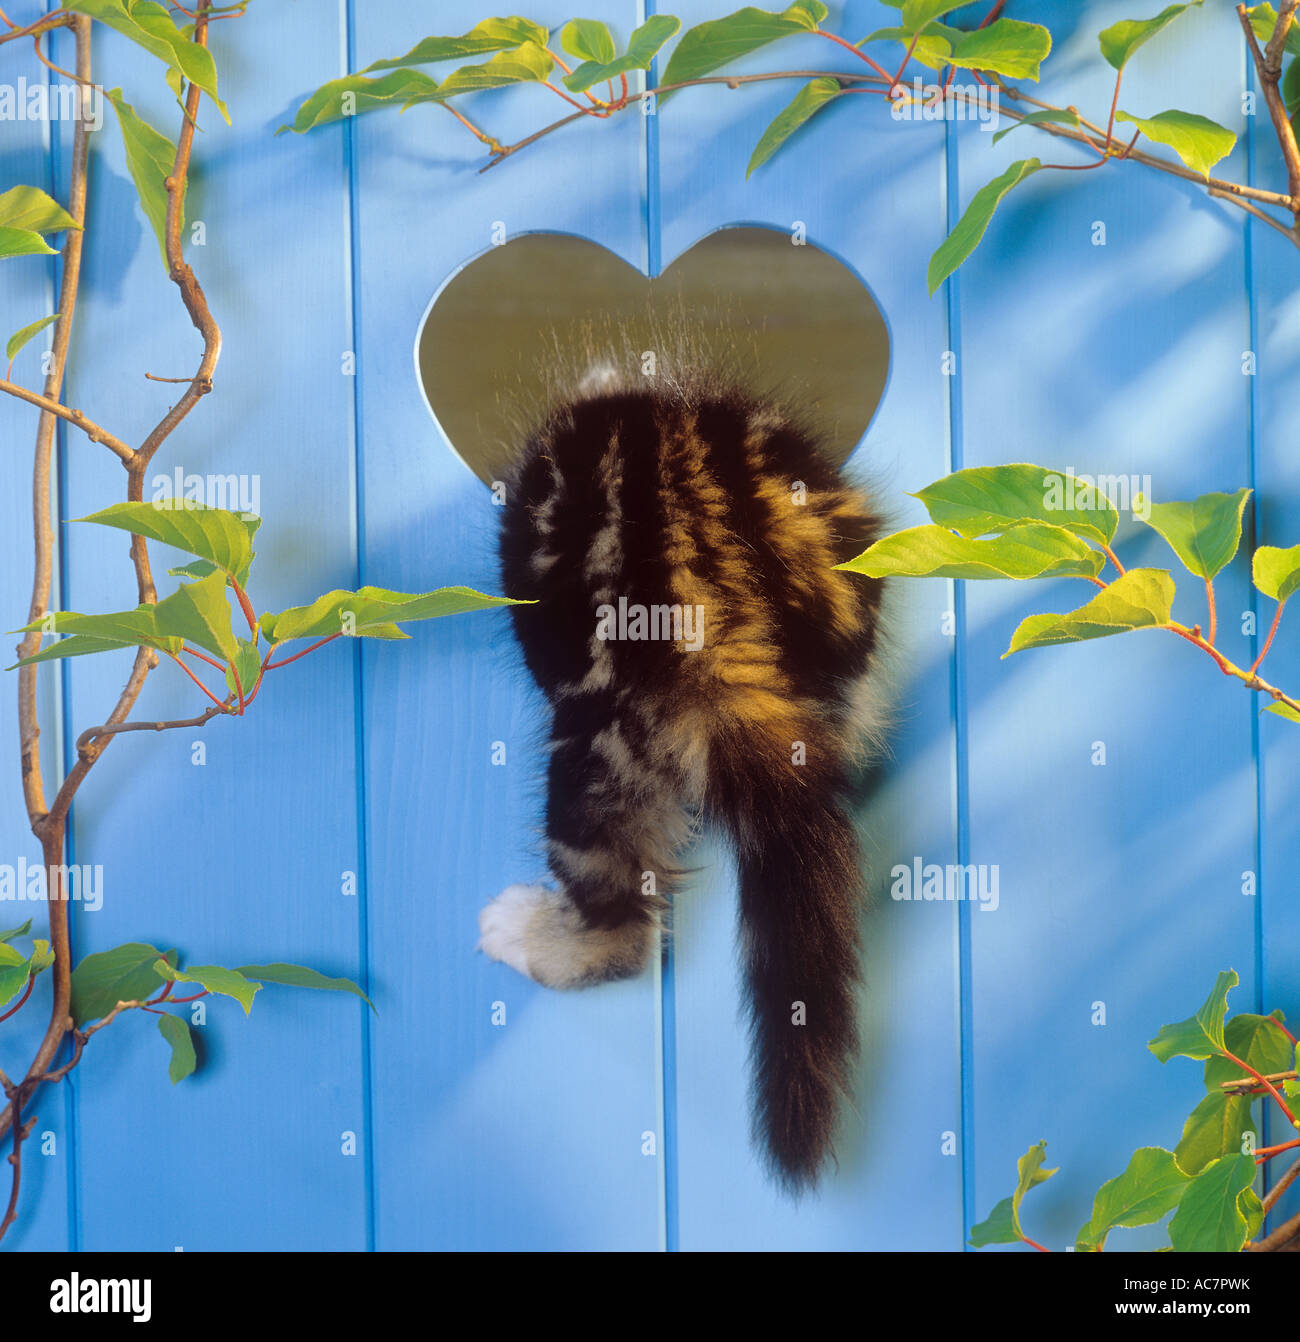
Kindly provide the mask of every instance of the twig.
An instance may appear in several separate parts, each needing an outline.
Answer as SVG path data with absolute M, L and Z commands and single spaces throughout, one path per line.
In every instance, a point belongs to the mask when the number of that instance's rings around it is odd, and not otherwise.
M 493 152 L 500 152 L 501 146 L 497 140 L 479 127 L 472 121 L 453 106 L 450 102 L 444 100 L 441 105 Z M 156 379 L 154 380 L 183 381 L 188 379 Z
M 273 648 L 269 651 L 262 667 L 263 672 L 286 666 L 342 636 L 341 634 L 333 634 L 323 638 L 307 647 L 307 648 L 280 662 L 273 662 L 269 660 Z
M 168 204 L 165 244 L 169 273 L 195 326 L 203 338 L 203 352 L 195 375 L 183 395 L 124 464 L 128 474 L 127 500 L 142 502 L 145 471 L 164 441 L 211 386 L 222 343 L 201 288 L 181 251 L 181 206 L 187 181 L 200 89 L 192 83 L 186 88 L 185 112 L 172 169 L 166 181 Z M 33 830 L 41 842 L 46 868 L 57 868 L 62 860 L 66 822 L 72 800 L 92 767 L 128 718 L 159 655 L 154 648 L 138 648 L 131 674 L 106 722 L 82 748 L 47 811 L 40 769 L 34 666 L 20 670 L 19 706 L 24 794 Z M 54 965 L 54 999 L 49 1026 L 19 1092 L 56 1076 L 47 1071 L 64 1037 L 74 1028 L 69 1014 L 71 954 L 66 898 L 49 899 Z M 50 453 L 56 409 L 43 405 L 34 470 L 35 565 L 31 622 L 38 621 L 48 608 L 53 551 L 50 524 Z M 64 279 L 46 397 L 56 402 L 66 359 L 79 276 L 83 230 L 70 231 L 65 249 Z M 87 121 L 79 117 L 76 123 L 69 211 L 79 224 L 85 220 Z M 131 555 L 141 603 L 155 603 L 156 595 L 145 538 L 132 534 Z M 90 80 L 90 20 L 83 15 L 59 16 L 53 27 L 68 21 L 77 33 L 77 71 L 84 83 Z M 206 46 L 209 0 L 199 0 L 192 41 Z M 0 1117 L 0 1137 L 8 1132 L 21 1105 L 13 1100 Z M 28 653 L 39 651 L 39 633 Z
M 1292 195 L 1275 192 L 1200 174 L 1179 163 L 1136 150 L 1128 156 L 1130 161 L 1138 162 L 1208 189 L 1212 188 L 1229 194 L 1292 210 L 1295 202 Z M 1014 101 L 1024 102 L 1038 109 L 1056 111 L 1068 110 L 1000 82 L 999 87 L 1003 94 Z M 1036 123 L 1036 129 L 1085 143 L 1092 143 L 1082 132 L 1056 123 Z M 1080 127 L 1104 137 L 1104 128 L 1079 115 Z M 1011 114 L 1010 109 L 1002 107 L 1002 115 Z
M 86 209 L 89 133 L 86 118 L 78 117 L 75 123 L 68 212 L 79 227 L 66 231 L 58 311 L 43 399 L 57 405 L 63 381 L 79 289 Z M 42 857 L 48 870 L 62 866 L 64 840 L 63 825 L 44 828 L 47 815 L 39 745 L 40 734 L 36 666 L 30 664 L 19 669 L 18 698 L 22 790 L 29 821 L 42 846 Z M 28 623 L 39 621 L 48 610 L 53 572 L 53 534 L 50 517 L 52 498 L 52 458 L 57 411 L 43 404 L 33 454 L 33 581 Z M 26 1076 L 40 1075 L 49 1067 L 68 1028 L 71 993 L 71 952 L 68 902 L 50 890 L 49 910 L 53 989 L 50 1019 Z M 91 74 L 91 21 L 87 16 L 60 14 L 54 26 L 71 25 L 75 34 L 77 72 L 87 80 Z M 20 1110 L 21 1086 L 0 1118 L 0 1136 L 14 1126 L 13 1206 L 20 1177 L 21 1123 L 15 1121 Z M 39 628 L 26 636 L 18 649 L 21 657 L 31 656 L 40 650 L 42 637 Z M 60 896 L 62 876 L 56 875 Z
M 1300 150 L 1279 87 L 1281 52 L 1300 0 L 1283 0 L 1273 35 L 1268 44 L 1267 54 L 1261 51 L 1245 3 L 1238 3 L 1237 11 L 1287 168 L 1290 193 L 1294 201 L 1300 201 Z M 1298 216 L 1296 221 L 1300 225 L 1300 210 L 1293 210 Z
M 871 68 L 877 77 L 883 78 L 892 89 L 897 83 L 897 77 L 891 77 L 888 72 L 858 47 L 850 43 L 841 37 L 818 27 L 815 31 L 817 35 L 824 37 L 848 51 Z
M 1227 1081 L 1221 1083 L 1221 1089 L 1226 1093 L 1232 1094 L 1239 1093 L 1263 1093 L 1259 1088 L 1261 1083 L 1253 1078 L 1244 1077 Z M 1268 1074 L 1264 1079 L 1270 1082 L 1293 1080 L 1300 1076 L 1295 1069 L 1278 1073 Z
M 1268 1252 L 1280 1250 L 1300 1235 L 1300 1214 L 1297 1214 L 1263 1239 L 1248 1244 L 1246 1248 L 1253 1252 Z
M 221 701 L 212 693 L 186 664 L 180 660 L 179 656 L 170 655 L 175 663 L 193 682 L 208 699 L 215 705 L 221 706 Z
M 1227 1050 L 1222 1049 L 1223 1056 L 1246 1072 L 1265 1088 L 1281 1109 L 1293 1128 L 1300 1126 L 1297 1122 L 1296 1117 L 1282 1094 L 1270 1080 L 1243 1060 Z
M 1300 246 L 1300 236 L 1294 228 L 1289 228 L 1266 213 L 1248 200 L 1230 194 L 1215 187 L 1209 187 L 1208 194 L 1212 197 L 1233 203 L 1275 229 L 1292 242 Z
M 17 27 L 6 33 L 0 35 L 0 45 L 21 38 L 38 35 L 59 27 L 75 27 L 78 16 L 68 11 L 61 10 L 21 27 Z
M 87 728 L 77 739 L 76 748 L 79 752 L 95 739 L 125 732 L 144 731 L 160 732 L 173 729 L 192 727 L 201 727 L 214 717 L 230 711 L 225 705 L 209 707 L 201 714 L 189 719 L 151 722 L 135 721 Z
M 1241 680 L 1248 689 L 1266 694 L 1300 714 L 1300 702 L 1278 688 L 1263 680 L 1252 671 L 1247 671 L 1235 665 L 1201 635 L 1198 629 L 1190 629 L 1176 622 L 1172 622 L 1157 627 L 1174 633 L 1197 646 L 1210 655 L 1224 674 Z
M 1266 639 L 1260 652 L 1249 669 L 1249 674 L 1253 676 L 1268 654 L 1278 629 L 1286 602 L 1282 601 L 1278 605 Z
M 1265 67 L 1272 78 L 1280 77 L 1282 57 L 1291 26 L 1296 18 L 1297 9 L 1300 0 L 1283 0 L 1274 30 L 1265 50 Z
M 89 419 L 78 409 L 65 406 L 53 396 L 37 393 L 5 379 L 0 379 L 0 392 L 4 392 L 40 408 L 49 415 L 57 416 L 83 430 L 92 442 L 104 445 L 125 463 L 129 462 L 134 455 L 133 450 L 121 440 Z M 67 253 L 65 249 L 65 272 L 66 277 Z
M 1282 1175 L 1263 1200 L 1263 1208 L 1266 1214 L 1275 1206 L 1285 1192 L 1300 1174 L 1300 1159 L 1297 1159 Z
M 841 82 L 842 87 L 861 84 L 878 84 L 887 89 L 889 82 L 887 77 L 840 71 L 814 70 L 798 70 L 745 75 L 707 76 L 630 93 L 616 110 L 659 95 L 690 87 L 713 85 L 725 85 L 733 90 L 745 84 L 792 79 L 834 78 Z M 584 109 L 554 121 L 516 142 L 504 146 L 478 171 L 485 172 L 507 158 L 560 129 L 581 119 L 590 119 L 591 111 Z
M 1109 138 L 1104 128 L 1079 116 L 1080 129 L 1052 122 L 1036 123 L 1036 128 L 1053 136 L 1069 139 L 1117 161 L 1131 161 L 1193 183 L 1219 198 L 1229 200 L 1274 226 L 1300 248 L 1300 228 L 1292 232 L 1246 202 L 1253 201 L 1294 211 L 1297 204 L 1296 192 L 1284 194 L 1197 173 L 1182 164 L 1135 149 L 1137 135 L 1122 154 L 1112 154 L 1092 137 Z M 688 87 L 720 84 L 736 90 L 743 85 L 777 80 L 835 78 L 847 92 L 868 86 L 879 86 L 887 92 L 891 82 L 887 77 L 832 70 L 793 70 L 745 75 L 706 76 L 631 93 L 609 110 L 616 111 L 637 102 Z M 485 172 L 545 137 L 581 119 L 590 118 L 591 112 L 585 109 L 559 119 L 492 154 L 479 172 Z M 1058 111 L 1067 110 L 999 82 L 998 87 L 1010 99 L 1025 102 L 1038 109 Z M 1022 121 L 1028 114 L 1003 106 L 1000 113 Z M 945 95 L 970 101 L 970 96 L 945 85 Z

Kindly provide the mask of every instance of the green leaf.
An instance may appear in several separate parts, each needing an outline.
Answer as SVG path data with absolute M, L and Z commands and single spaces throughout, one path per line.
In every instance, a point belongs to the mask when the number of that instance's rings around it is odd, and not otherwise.
M 1233 150 L 1237 138 L 1234 132 L 1203 116 L 1178 110 L 1167 110 L 1149 118 L 1142 118 L 1121 110 L 1115 120 L 1136 125 L 1150 140 L 1169 146 L 1190 169 L 1208 178 L 1210 169 Z
M 1116 1227 L 1133 1227 L 1155 1223 L 1178 1204 L 1189 1181 L 1189 1174 L 1180 1168 L 1173 1153 L 1163 1148 L 1146 1147 L 1136 1150 L 1124 1172 L 1102 1185 L 1095 1196 L 1091 1218 L 1079 1232 L 1075 1248 L 1080 1251 L 1099 1251 L 1103 1249 L 1109 1232 Z
M 0 194 L 0 227 L 40 233 L 58 232 L 79 227 L 72 216 L 47 193 L 33 186 L 18 185 Z
M 952 0 L 905 0 L 901 14 L 903 27 L 910 33 L 916 32 L 932 20 L 960 7 L 960 3 L 952 3 Z
M 571 19 L 562 29 L 560 38 L 562 49 L 580 60 L 605 64 L 613 61 L 617 53 L 616 45 L 607 25 L 599 20 L 583 19 Z M 541 44 L 545 46 L 546 38 L 542 37 Z
M 0 962 L 0 1008 L 4 1007 L 26 990 L 29 981 L 53 963 L 53 955 L 48 942 L 43 940 L 35 940 L 32 955 L 24 957 L 7 944 L 1 948 L 7 953 Z
M 1022 126 L 1049 123 L 1062 123 L 1077 129 L 1081 123 L 1077 113 L 1070 109 L 1044 109 L 1029 114 L 993 135 L 992 143 L 996 144 L 1003 138 Z
M 786 108 L 767 127 L 751 156 L 746 171 L 747 178 L 757 168 L 767 161 L 792 134 L 841 93 L 842 89 L 838 81 L 832 78 L 817 78 L 805 85 Z
M 1011 528 L 1002 535 L 987 539 L 968 539 L 940 526 L 919 526 L 888 536 L 874 543 L 863 555 L 836 567 L 877 577 L 893 574 L 904 576 L 929 576 L 970 579 L 1003 578 L 1023 579 L 1060 576 L 1097 576 L 1106 558 L 1064 527 L 1028 522 Z
M 76 966 L 71 977 L 71 1013 L 77 1027 L 109 1014 L 119 1001 L 145 1000 L 153 996 L 163 985 L 163 977 L 153 966 L 159 961 L 174 966 L 176 955 L 175 949 L 163 952 L 146 943 L 128 943 L 111 950 L 88 955 Z
M 153 502 L 129 502 L 119 503 L 76 520 L 112 527 L 167 544 L 208 561 L 210 565 L 233 577 L 243 585 L 247 578 L 254 555 L 251 545 L 262 519 L 217 508 L 209 508 L 189 499 L 169 498 Z M 199 576 L 207 577 L 211 572 L 210 568 Z
M 366 67 L 363 73 L 462 58 L 512 48 L 529 41 L 545 47 L 549 38 L 548 28 L 530 20 L 516 16 L 504 18 L 490 18 L 483 20 L 465 34 L 453 37 L 431 36 L 424 39 L 401 57 L 377 61 Z
M 1252 490 L 1244 488 L 1233 494 L 1209 493 L 1189 502 L 1148 503 L 1148 515 L 1142 519 L 1165 539 L 1185 566 L 1193 575 L 1209 580 L 1216 576 L 1234 557 L 1240 543 L 1243 513 Z
M 917 37 L 913 46 L 913 35 L 904 27 L 890 27 L 877 29 L 856 45 L 860 47 L 877 40 L 898 42 L 905 47 L 912 47 L 912 58 L 931 69 L 937 70 L 947 65 L 953 48 L 953 40 L 947 34 L 960 31 L 947 29 L 944 25 L 933 24 L 931 28 Z
M 75 612 L 53 612 L 18 632 L 55 632 L 77 636 L 63 639 L 16 663 L 20 666 L 53 659 L 108 651 L 135 646 L 155 647 L 174 656 L 180 649 L 183 639 L 158 630 L 157 606 L 142 604 L 133 611 L 86 615 Z M 47 619 L 53 628 L 46 628 Z
M 1169 1228 L 1171 1244 L 1176 1251 L 1236 1252 L 1243 1247 L 1249 1224 L 1239 1208 L 1240 1195 L 1255 1181 L 1255 1160 L 1249 1155 L 1225 1156 L 1210 1163 L 1188 1185 Z
M 1294 1069 L 1294 1045 L 1275 1017 L 1242 1012 L 1227 1021 L 1224 1032 L 1225 1050 L 1264 1075 Z M 1223 1082 L 1244 1080 L 1249 1074 L 1226 1057 L 1212 1056 L 1206 1062 L 1204 1072 L 1205 1089 L 1212 1094 L 1219 1091 Z
M 120 89 L 112 89 L 106 95 L 115 109 L 124 145 L 128 169 L 136 188 L 142 208 L 157 238 L 164 266 L 168 267 L 166 252 L 166 227 L 168 196 L 165 184 L 172 171 L 176 154 L 176 146 L 135 112 L 134 108 L 122 98 Z
M 1280 90 L 1283 97 L 1286 112 L 1293 121 L 1300 113 L 1300 61 L 1293 59 L 1289 64 L 1282 80 Z M 1288 48 L 1291 37 L 1295 37 L 1300 30 L 1300 25 L 1293 25 L 1288 36 Z
M 421 620 L 522 603 L 506 598 L 487 595 L 466 587 L 456 586 L 421 594 L 398 593 L 374 587 L 364 587 L 356 591 L 336 590 L 323 595 L 310 605 L 290 608 L 277 614 L 265 613 L 260 618 L 261 631 L 270 642 L 280 644 L 294 639 L 342 634 L 349 636 L 396 637 L 391 627 L 399 622 Z
M 170 981 L 182 983 L 196 983 L 211 993 L 232 997 L 240 1003 L 246 1015 L 250 1014 L 254 997 L 261 985 L 245 978 L 239 971 L 217 966 L 188 966 L 182 971 L 162 960 L 157 960 L 153 966 L 156 972 Z
M 1199 1173 L 1211 1160 L 1241 1152 L 1244 1132 L 1259 1130 L 1252 1115 L 1252 1097 L 1224 1092 L 1222 1083 L 1246 1079 L 1250 1074 L 1224 1055 L 1213 1054 L 1205 1062 L 1204 1083 L 1207 1094 L 1186 1122 L 1176 1153 L 1180 1166 L 1190 1174 Z M 1225 1049 L 1263 1075 L 1292 1069 L 1294 1060 L 1294 1047 L 1275 1017 L 1240 1012 L 1227 1021 L 1223 1033 Z
M 18 965 L 0 967 L 0 1008 L 4 1007 L 24 990 L 31 975 L 25 960 Z
M 256 643 L 240 639 L 237 643 L 238 651 L 232 665 L 239 675 L 239 685 L 246 701 L 255 690 L 260 678 L 261 656 Z M 225 677 L 228 690 L 233 696 L 238 694 L 234 676 L 230 667 L 226 668 Z
M 1113 503 L 1096 486 L 1076 476 L 1027 463 L 1013 463 L 999 466 L 968 468 L 937 480 L 914 495 L 924 504 L 933 522 L 970 538 L 1003 531 L 1026 522 L 1037 521 L 1061 527 L 1101 544 L 1109 544 L 1118 525 L 1118 512 Z
M 155 606 L 143 604 L 134 610 L 93 615 L 85 615 L 75 612 L 50 612 L 45 616 L 14 632 L 32 632 L 81 634 L 123 646 L 153 646 L 158 635 L 154 618 Z
M 16 927 L 5 930 L 0 930 L 0 944 L 8 943 L 16 937 L 24 936 L 29 932 L 32 925 L 32 919 L 28 918 L 24 923 Z
M 798 0 L 782 11 L 770 11 L 747 7 L 721 18 L 699 24 L 687 30 L 674 50 L 662 77 L 663 85 L 677 84 L 704 76 L 783 37 L 815 31 L 828 14 L 827 6 L 818 0 Z
M 1099 44 L 1104 57 L 1115 70 L 1122 70 L 1135 51 L 1188 9 L 1200 6 L 1204 0 L 1189 0 L 1189 3 L 1171 4 L 1154 18 L 1143 20 L 1124 20 L 1109 27 L 1099 34 Z
M 205 560 L 194 560 L 187 564 L 167 569 L 167 575 L 189 579 L 199 579 L 205 577 L 218 570 L 217 566 Z
M 1089 640 L 1139 629 L 1164 626 L 1171 619 L 1174 585 L 1167 571 L 1151 569 L 1130 569 L 1082 607 L 1066 614 L 1042 614 L 1027 617 L 1014 632 L 1004 658 L 1024 649 Z
M 1255 552 L 1252 564 L 1252 573 L 1254 584 L 1263 594 L 1280 603 L 1284 602 L 1300 588 L 1300 544 L 1286 549 L 1270 546 L 1259 546 Z
M 39 234 L 34 231 L 0 226 L 0 259 L 8 257 L 30 255 L 55 255 L 57 250 L 48 245 Z
M 992 1244 L 1021 1242 L 1022 1238 L 1018 1223 L 1017 1209 L 1013 1197 L 1007 1197 L 997 1203 L 988 1217 L 971 1229 L 969 1242 L 972 1247 L 979 1248 Z
M 188 1022 L 178 1015 L 164 1012 L 158 1016 L 159 1031 L 170 1046 L 169 1078 L 174 1085 L 196 1071 L 197 1060 L 192 1033 Z
M 512 50 L 500 52 L 485 63 L 459 67 L 444 80 L 435 93 L 410 97 L 404 105 L 408 107 L 424 101 L 443 101 L 456 95 L 503 87 L 517 83 L 545 81 L 554 67 L 554 60 L 542 45 L 529 41 Z
M 136 642 L 93 637 L 85 635 L 76 634 L 66 636 L 42 648 L 39 652 L 23 659 L 7 669 L 70 657 L 114 651 L 124 648 L 142 646 Z M 181 640 L 169 640 L 172 652 L 179 651 Z M 150 640 L 145 646 L 160 646 L 160 642 Z
M 1294 722 L 1300 722 L 1300 713 L 1281 701 L 1275 701 L 1267 706 L 1263 711 L 1274 714 Z
M 1265 1214 L 1262 1202 L 1253 1188 L 1246 1188 L 1238 1197 L 1238 1210 L 1246 1223 L 1246 1240 L 1252 1239 L 1263 1224 Z
M 34 336 L 58 320 L 60 314 L 56 313 L 39 320 L 21 329 L 11 336 L 6 346 L 6 357 L 12 363 L 18 354 Z
M 23 957 L 19 955 L 15 962 L 0 965 L 0 1008 L 4 1007 L 26 989 L 27 983 L 40 970 L 32 963 L 33 957 Z M 47 947 L 49 943 L 37 943 Z
M 680 20 L 670 15 L 654 15 L 632 32 L 626 52 L 607 63 L 588 61 L 575 68 L 571 74 L 564 77 L 563 82 L 571 92 L 581 92 L 600 82 L 618 77 L 636 69 L 647 70 L 660 49 L 680 28 Z
M 1278 18 L 1277 11 L 1271 3 L 1261 3 L 1248 8 L 1248 12 L 1254 32 L 1261 44 L 1266 46 L 1275 31 Z M 1291 23 L 1285 42 L 1285 50 L 1293 55 L 1300 55 L 1300 23 Z
M 153 0 L 63 0 L 63 9 L 89 15 L 126 36 L 210 96 L 228 124 L 229 114 L 218 94 L 216 66 L 211 53 L 204 47 L 194 42 L 173 21 L 165 6 Z
M 1012 1197 L 999 1202 L 987 1219 L 972 1229 L 969 1243 L 976 1248 L 993 1243 L 1017 1242 L 1024 1238 L 1019 1219 L 1019 1210 L 1025 1194 L 1032 1188 L 1046 1181 L 1057 1172 L 1057 1168 L 1047 1169 L 1042 1168 L 1047 1142 L 1041 1141 L 1029 1149 L 1017 1162 L 1018 1176 L 1017 1188 Z
M 1228 992 L 1239 984 L 1238 974 L 1233 970 L 1219 972 L 1214 989 L 1194 1016 L 1176 1024 L 1162 1026 L 1155 1038 L 1147 1043 L 1150 1050 L 1163 1064 L 1174 1057 L 1183 1056 L 1195 1059 L 1204 1059 L 1223 1052 L 1225 1047 L 1224 1028 Z
M 1226 1155 L 1236 1155 L 1242 1151 L 1243 1133 L 1256 1130 L 1252 1110 L 1252 1100 L 1249 1096 L 1229 1094 L 1219 1090 L 1205 1096 L 1198 1104 L 1186 1121 L 1175 1153 L 1179 1165 L 1190 1175 L 1197 1175 L 1210 1163 Z
M 178 590 L 155 607 L 157 628 L 161 634 L 179 638 L 217 655 L 227 662 L 233 661 L 239 653 L 232 627 L 225 574 L 218 572 L 196 582 L 182 584 Z
M 979 244 L 1000 202 L 1012 189 L 1041 168 L 1041 161 L 1035 157 L 1014 162 L 1001 174 L 978 191 L 953 230 L 931 257 L 927 273 L 929 292 L 932 296 L 944 281 L 962 265 Z
M 349 979 L 340 977 L 328 977 L 308 967 L 285 963 L 239 966 L 238 972 L 251 980 L 312 989 L 350 993 L 362 999 L 374 1010 L 373 1004 L 363 991 Z
M 418 70 L 399 69 L 380 77 L 368 77 L 362 74 L 352 74 L 326 82 L 306 99 L 299 108 L 292 123 L 281 125 L 275 134 L 290 130 L 300 135 L 311 129 L 386 106 L 407 105 L 412 101 L 435 100 L 439 86 L 436 80 Z
M 1025 78 L 1038 81 L 1042 61 L 1051 53 L 1051 33 L 1044 25 L 1002 18 L 982 29 L 973 30 L 954 42 L 950 63 L 961 68 L 990 71 L 1009 78 Z

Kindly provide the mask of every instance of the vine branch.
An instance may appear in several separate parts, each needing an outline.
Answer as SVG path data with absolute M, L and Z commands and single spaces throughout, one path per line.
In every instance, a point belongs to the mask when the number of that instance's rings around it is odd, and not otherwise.
M 1295 19 L 1300 0 L 1282 0 L 1273 34 L 1268 43 L 1266 52 L 1261 51 L 1248 11 L 1244 3 L 1237 4 L 1237 12 L 1274 127 L 1287 169 L 1290 192 L 1294 202 L 1300 202 L 1300 152 L 1294 130 L 1288 117 L 1280 89 L 1281 59 L 1287 36 Z M 1300 230 L 1300 203 L 1292 209 Z
M 79 287 L 84 228 L 69 230 L 63 253 L 64 267 L 50 369 L 42 397 L 3 381 L 0 388 L 41 407 L 33 471 L 34 575 L 29 624 L 40 620 L 49 608 L 53 558 L 51 463 L 55 422 L 62 417 L 113 449 L 127 472 L 127 500 L 142 502 L 145 473 L 160 447 L 211 387 L 221 348 L 221 335 L 201 287 L 183 255 L 181 239 L 183 200 L 187 183 L 201 89 L 192 82 L 186 87 L 183 118 L 172 168 L 166 180 L 168 206 L 164 240 L 168 272 L 204 345 L 198 366 L 185 391 L 135 451 L 59 401 Z M 40 1085 L 62 1079 L 78 1062 L 86 1039 L 112 1021 L 119 1010 L 144 1003 L 123 1003 L 89 1031 L 76 1031 L 69 1012 L 71 996 L 71 955 L 68 910 L 60 873 L 69 811 L 81 783 L 115 735 L 134 730 L 164 730 L 172 726 L 197 726 L 229 708 L 217 700 L 213 708 L 189 722 L 133 724 L 126 722 L 159 655 L 153 648 L 138 648 L 130 676 L 107 720 L 77 737 L 77 758 L 47 810 L 40 760 L 35 666 L 19 669 L 19 713 L 24 797 L 33 833 L 38 837 L 52 884 L 49 894 L 54 993 L 49 1025 L 22 1082 L 4 1087 L 9 1104 L 0 1118 L 0 1137 L 13 1130 L 11 1206 L 0 1226 L 0 1239 L 12 1222 L 21 1177 L 22 1107 Z M 68 212 L 84 227 L 88 161 L 88 122 L 77 118 Z M 76 34 L 78 83 L 91 83 L 91 21 L 87 16 L 58 14 L 48 26 L 71 26 Z M 145 538 L 132 534 L 131 557 L 141 604 L 155 604 L 157 597 Z M 201 0 L 194 12 L 193 42 L 207 46 L 210 0 Z M 68 1034 L 75 1041 L 71 1059 L 53 1072 L 49 1067 Z M 38 629 L 25 638 L 19 654 L 27 657 L 40 650 L 42 635 Z M 16 29 L 0 41 L 20 35 Z

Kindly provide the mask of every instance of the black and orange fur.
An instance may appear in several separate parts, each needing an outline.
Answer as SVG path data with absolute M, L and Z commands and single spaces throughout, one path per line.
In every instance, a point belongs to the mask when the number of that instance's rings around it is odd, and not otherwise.
M 863 876 L 849 801 L 853 776 L 881 715 L 875 676 L 880 584 L 833 567 L 862 551 L 880 531 L 871 506 L 821 455 L 813 437 L 774 403 L 699 377 L 686 384 L 598 387 L 559 406 L 529 442 L 507 494 L 501 545 L 505 591 L 538 604 L 511 608 L 528 666 L 553 706 L 546 823 L 549 862 L 557 888 L 512 887 L 483 912 L 483 948 L 550 987 L 576 987 L 635 974 L 646 967 L 683 850 L 699 820 L 719 824 L 733 842 L 738 863 L 743 945 L 752 1025 L 755 1129 L 779 1179 L 796 1190 L 812 1184 L 830 1153 L 838 1096 L 845 1091 L 856 1046 L 855 999 Z M 597 638 L 598 610 L 623 598 L 631 605 L 700 607 L 705 621 L 698 651 L 677 640 L 621 641 Z

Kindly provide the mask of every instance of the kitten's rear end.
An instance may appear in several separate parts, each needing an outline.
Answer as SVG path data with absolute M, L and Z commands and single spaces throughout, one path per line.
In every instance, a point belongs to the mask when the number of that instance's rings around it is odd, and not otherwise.
M 480 916 L 484 950 L 550 987 L 577 987 L 637 973 L 648 963 L 660 914 L 678 882 L 677 863 L 700 814 L 724 827 L 736 848 L 753 1038 L 756 1127 L 779 1177 L 796 1188 L 813 1182 L 830 1149 L 837 1095 L 846 1088 L 856 1042 L 854 990 L 862 877 L 848 799 L 855 764 L 878 719 L 873 667 L 880 585 L 833 567 L 863 551 L 879 531 L 870 506 L 819 454 L 810 437 L 776 407 L 736 391 L 702 385 L 669 391 L 600 389 L 561 406 L 531 440 L 508 492 L 501 545 L 506 593 L 539 603 L 511 609 L 526 661 L 554 707 L 547 803 L 548 856 L 557 889 L 513 885 Z

